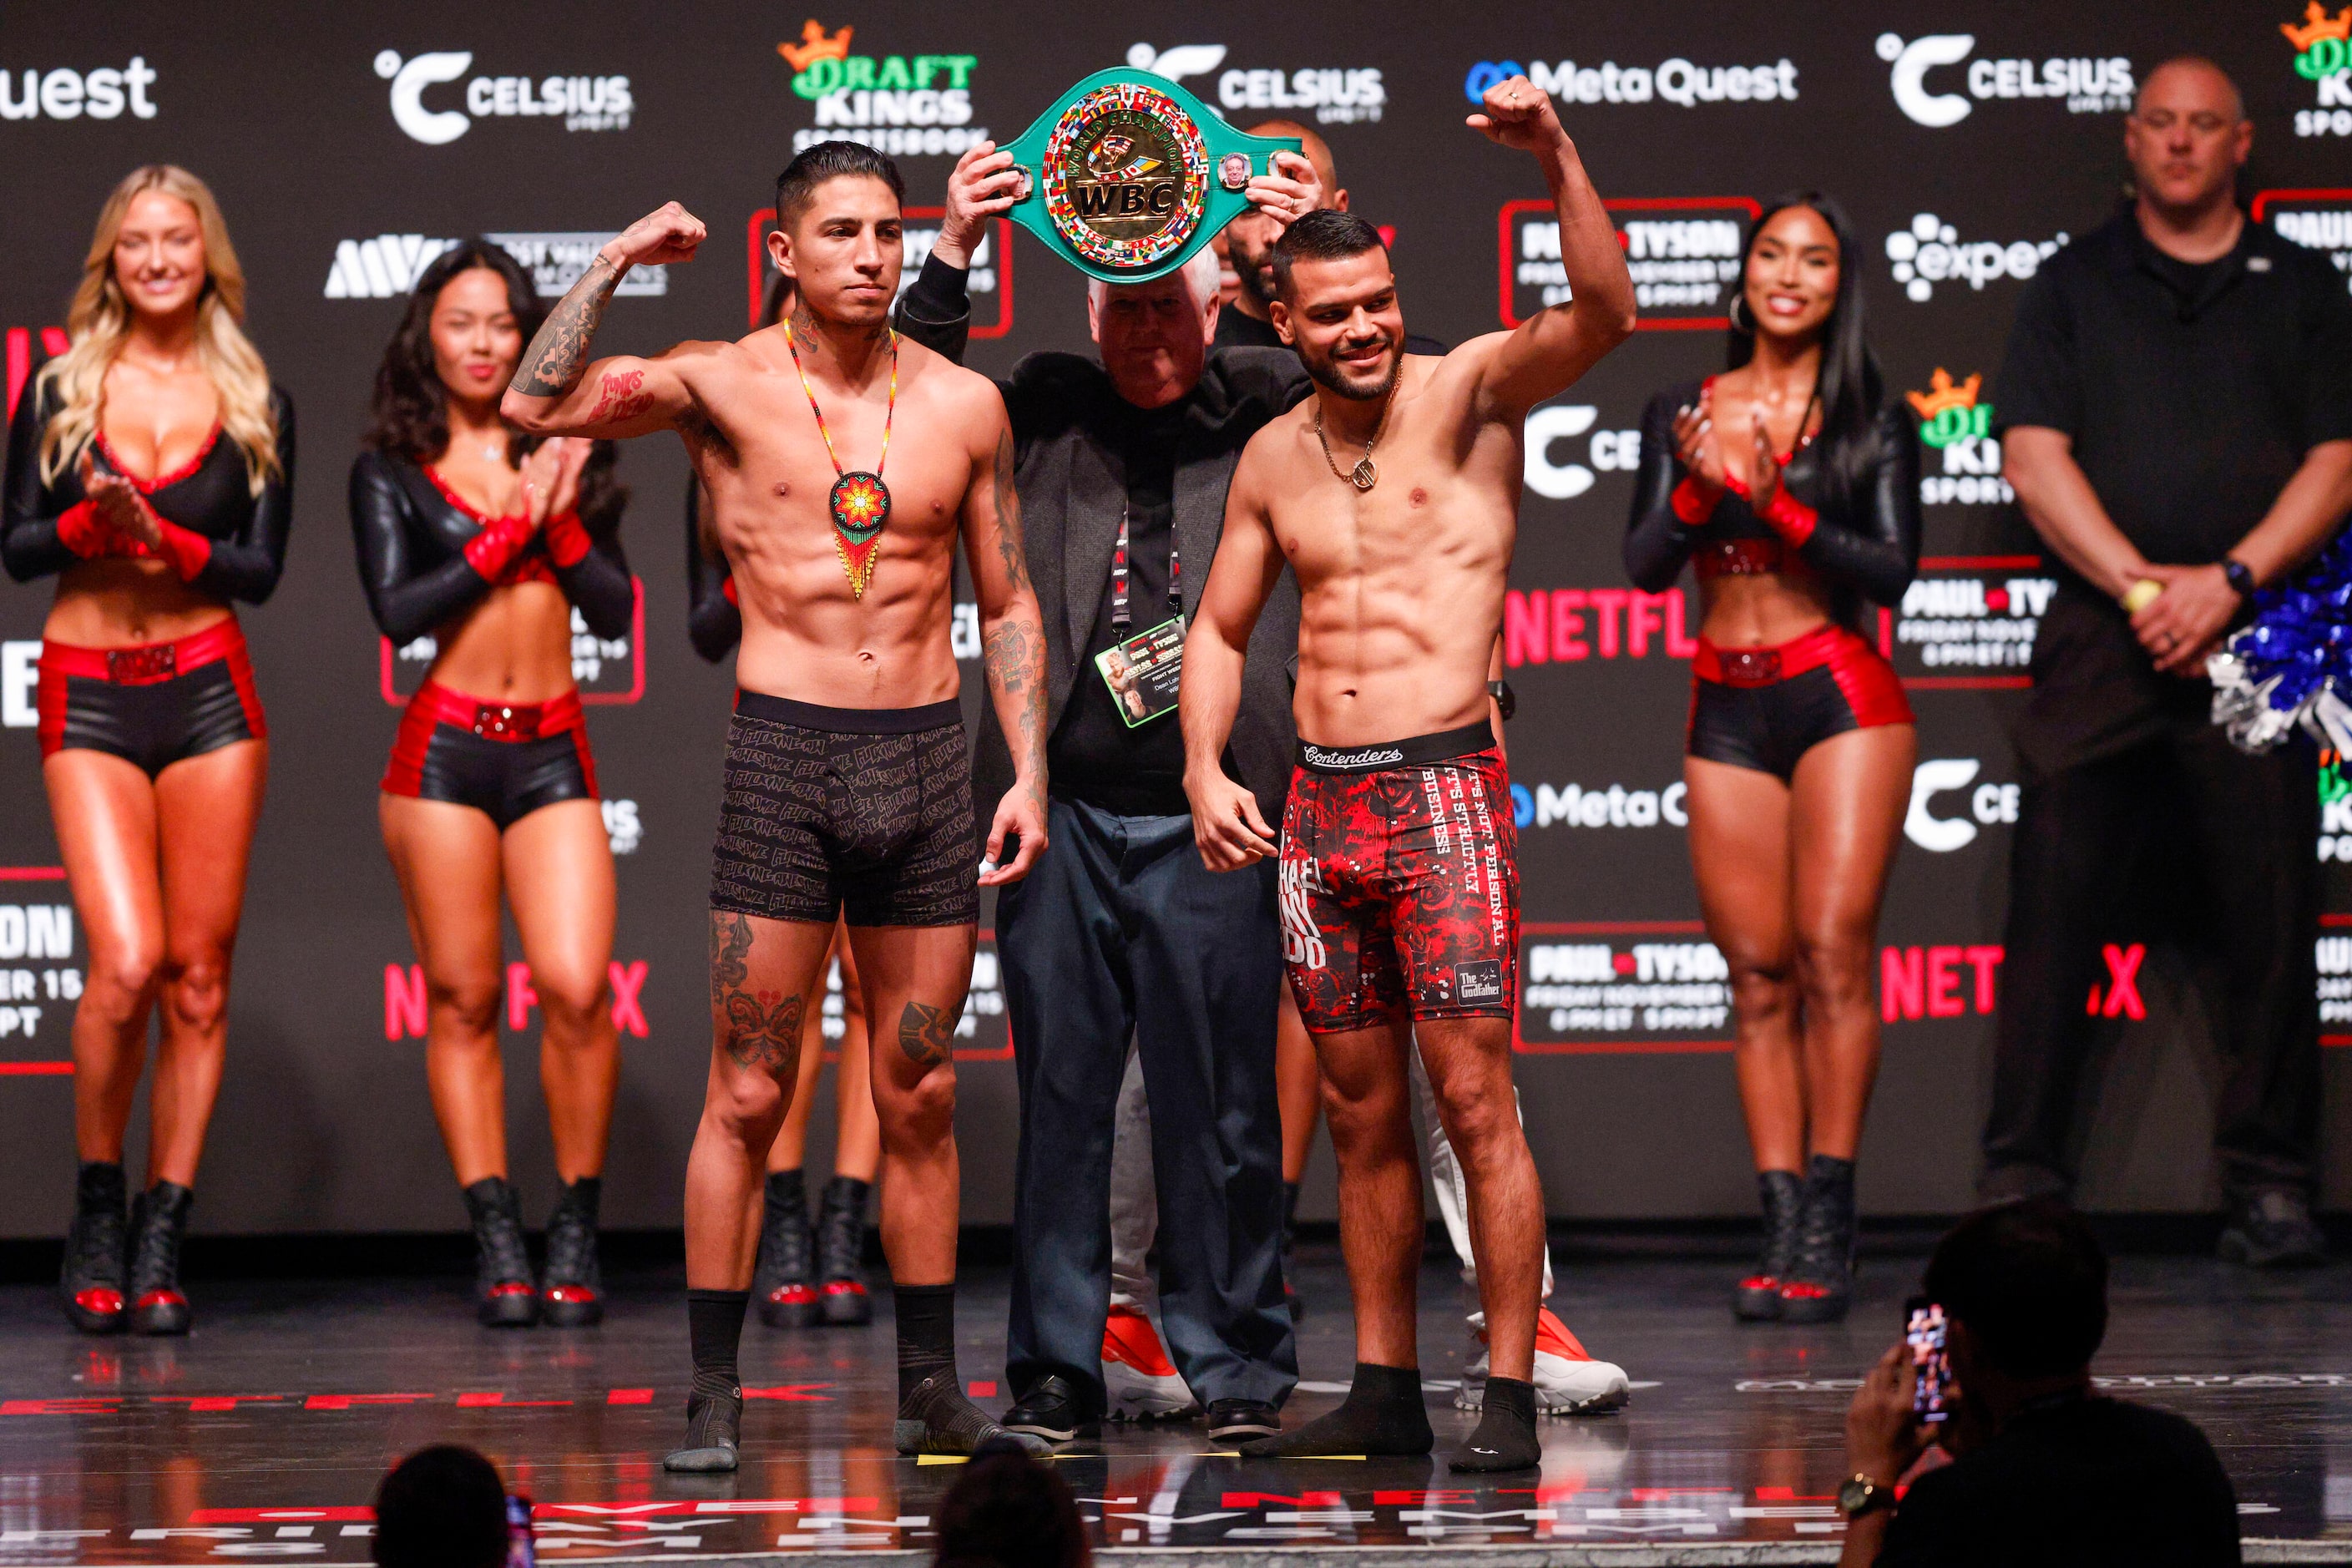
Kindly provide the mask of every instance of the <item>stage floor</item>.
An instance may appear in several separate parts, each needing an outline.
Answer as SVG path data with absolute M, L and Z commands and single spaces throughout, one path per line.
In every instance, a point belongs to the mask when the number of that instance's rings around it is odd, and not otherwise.
M 745 1464 L 735 1478 L 667 1478 L 657 1463 L 680 1433 L 687 1363 L 676 1278 L 623 1278 L 607 1323 L 596 1331 L 491 1333 L 474 1327 L 457 1282 L 198 1283 L 198 1331 L 185 1342 L 79 1340 L 41 1288 L 0 1289 L 0 1564 L 367 1561 L 367 1505 L 388 1462 L 435 1439 L 477 1445 L 540 1504 L 542 1562 L 709 1559 L 928 1552 L 928 1521 L 956 1462 L 898 1458 L 887 1445 L 894 1384 L 887 1289 L 872 1329 L 780 1333 L 747 1325 Z M 1847 1326 L 1806 1330 L 1736 1327 L 1724 1305 L 1733 1261 L 1570 1260 L 1554 1304 L 1596 1353 L 1622 1363 L 1636 1384 L 1631 1406 L 1616 1415 L 1547 1422 L 1542 1473 L 1467 1485 L 1442 1465 L 1471 1419 L 1450 1406 L 1465 1332 L 1450 1269 L 1429 1268 L 1422 1293 L 1423 1363 L 1440 1453 L 1432 1460 L 1247 1462 L 1213 1454 L 1199 1425 L 1127 1428 L 1058 1460 L 1102 1546 L 1214 1548 L 1208 1560 L 1310 1562 L 1374 1545 L 1391 1562 L 1479 1553 L 1493 1563 L 1812 1562 L 1835 1556 L 1842 1413 L 1853 1378 L 1892 1341 L 1917 1258 L 1867 1259 L 1862 1302 Z M 2098 1369 L 2115 1391 L 2188 1414 L 2211 1436 L 2236 1480 L 2247 1539 L 2302 1544 L 2249 1550 L 2249 1561 L 2352 1561 L 2352 1268 L 2262 1279 L 2195 1258 L 2133 1258 L 2117 1263 L 2115 1324 Z M 1336 1248 L 1307 1248 L 1297 1421 L 1330 1407 L 1352 1361 Z M 999 1408 L 1004 1272 L 972 1270 L 961 1302 L 961 1370 L 986 1405 Z

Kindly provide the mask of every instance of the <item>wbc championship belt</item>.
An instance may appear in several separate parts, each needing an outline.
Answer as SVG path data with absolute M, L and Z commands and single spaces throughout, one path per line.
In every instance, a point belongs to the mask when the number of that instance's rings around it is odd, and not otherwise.
M 1143 282 L 1174 272 L 1249 205 L 1243 193 L 1252 175 L 1272 173 L 1272 154 L 1302 150 L 1298 138 L 1250 136 L 1231 128 L 1179 83 L 1147 72 L 1114 68 L 1078 81 L 1008 148 L 1022 176 L 1011 216 L 1086 274 L 1107 282 Z

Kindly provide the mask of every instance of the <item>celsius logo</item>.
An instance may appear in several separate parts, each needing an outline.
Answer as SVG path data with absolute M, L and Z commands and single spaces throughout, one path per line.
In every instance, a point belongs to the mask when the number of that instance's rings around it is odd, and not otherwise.
M 1960 242 L 1955 226 L 1928 213 L 1916 215 L 1908 227 L 1890 234 L 1884 244 L 1895 279 L 1904 285 L 1906 297 L 1916 303 L 1930 300 L 1935 282 L 1965 280 L 1972 289 L 1981 290 L 1986 284 L 2007 277 L 2023 281 L 2032 277 L 2041 263 L 2069 240 L 2063 230 L 2052 241 L 2018 241 L 2004 245 L 1990 241 Z
M 1568 500 L 1587 492 L 1595 481 L 1595 471 L 1634 471 L 1640 464 L 1641 435 L 1639 428 L 1591 430 L 1599 414 L 1596 406 L 1582 405 L 1549 405 L 1531 411 L 1524 426 L 1524 482 L 1529 489 L 1550 500 Z M 1554 444 L 1583 437 L 1592 432 L 1587 453 L 1591 466 L 1555 458 Z
M 855 55 L 850 52 L 855 28 L 847 25 L 830 34 L 814 18 L 805 20 L 799 41 L 778 43 L 776 52 L 793 70 L 793 93 L 814 104 L 814 126 L 794 132 L 794 153 L 826 140 L 853 140 L 893 155 L 959 155 L 989 137 L 987 128 L 973 126 L 970 85 L 977 57 L 968 54 Z
M 1219 110 L 1281 111 L 1297 115 L 1311 111 L 1318 124 L 1378 122 L 1386 100 L 1382 74 L 1379 68 L 1316 68 L 1293 70 L 1227 68 L 1217 76 L 1214 98 Z M 1217 44 L 1177 46 L 1162 50 L 1139 41 L 1125 56 L 1129 67 L 1176 80 L 1213 71 L 1226 58 L 1226 46 Z
M 1937 129 L 1952 126 L 1973 112 L 1969 96 L 1979 100 L 2062 99 L 2071 112 L 2127 111 L 2136 89 L 2132 64 L 2127 58 L 1972 60 L 1964 78 L 1969 95 L 1929 91 L 1925 79 L 1930 70 L 1960 65 L 1975 51 L 1974 35 L 1926 35 L 1906 43 L 1898 35 L 1885 32 L 1874 42 L 1877 57 L 1892 65 L 1891 88 L 1896 105 L 1916 124 Z
M 429 145 L 443 145 L 466 134 L 474 118 L 559 117 L 569 131 L 626 130 L 633 109 L 630 79 L 625 76 L 551 76 L 538 79 L 515 76 L 477 76 L 467 80 L 461 96 L 465 109 L 429 110 L 423 101 L 426 89 L 464 79 L 475 58 L 469 50 L 419 53 L 404 61 L 395 50 L 383 49 L 374 58 L 375 74 L 391 82 L 390 101 L 394 122 L 411 138 Z
M 2326 254 L 2336 268 L 2352 283 L 2352 189 L 2258 193 L 2251 205 L 2252 214 L 2257 223 L 2267 223 L 2277 235 L 2298 245 Z
M 457 241 L 415 234 L 383 235 L 366 239 L 339 241 L 323 294 L 329 299 L 387 299 L 405 295 L 426 267 Z M 483 236 L 507 251 L 532 275 L 538 295 L 560 299 L 583 273 L 600 247 L 615 237 L 609 233 L 501 233 Z M 667 267 L 634 268 L 614 291 L 623 296 L 661 296 L 667 293 Z
M 1916 764 L 1905 827 L 1906 836 L 1921 848 L 1935 853 L 1950 853 L 1976 840 L 1980 825 L 2014 824 L 2018 818 L 2020 790 L 2016 784 L 1979 783 L 1967 798 L 1965 816 L 1937 816 L 1933 808 L 1936 796 L 1966 789 L 1978 779 L 1981 764 L 1977 759 L 1931 759 Z
M 1469 102 L 1479 103 L 1491 87 L 1513 76 L 1525 74 L 1534 87 L 1569 103 L 1643 103 L 1657 99 L 1688 109 L 1704 103 L 1794 100 L 1798 96 L 1798 69 L 1786 57 L 1770 65 L 1704 67 L 1676 57 L 1654 68 L 1621 67 L 1612 61 L 1584 67 L 1570 59 L 1549 65 L 1538 59 L 1524 66 L 1515 60 L 1476 62 L 1465 76 L 1465 91 Z
M 146 92 L 158 75 L 140 56 L 134 56 L 123 68 L 103 68 L 84 72 L 66 68 L 44 71 L 27 68 L 21 72 L 21 94 L 16 89 L 19 74 L 0 68 L 0 119 L 12 121 L 39 118 L 68 120 L 83 117 L 110 121 L 127 110 L 137 119 L 153 119 L 159 110 Z
M 2000 442 L 1989 433 L 1993 405 L 1978 401 L 1981 374 L 1972 374 L 1962 383 L 1955 384 L 1948 371 L 1938 365 L 1933 374 L 1929 391 L 1906 393 L 1906 400 L 1920 417 L 1920 440 L 1941 453 L 1942 473 L 1921 475 L 1921 504 L 2006 504 L 2015 498 L 2002 474 Z

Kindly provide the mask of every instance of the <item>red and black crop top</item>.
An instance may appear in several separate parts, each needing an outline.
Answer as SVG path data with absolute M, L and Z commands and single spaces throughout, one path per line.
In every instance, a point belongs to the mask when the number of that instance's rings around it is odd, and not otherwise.
M 1648 592 L 1663 592 L 1694 559 L 1702 577 L 1779 572 L 1793 558 L 1828 580 L 1842 600 L 1840 619 L 1849 619 L 1856 595 L 1890 605 L 1897 602 L 1916 572 L 1920 539 L 1917 439 L 1907 419 L 1894 406 L 1881 411 L 1874 426 L 1872 460 L 1852 495 L 1841 500 L 1831 492 L 1819 443 L 1805 442 L 1782 460 L 1780 485 L 1762 511 L 1752 509 L 1745 485 L 1734 481 L 1709 509 L 1678 458 L 1673 426 L 1677 410 L 1696 405 L 1704 384 L 1690 382 L 1653 397 L 1643 417 L 1639 477 L 1622 554 L 1633 584 Z
M 375 622 L 397 644 L 431 632 L 477 604 L 494 586 L 530 581 L 551 582 L 561 588 L 599 637 L 618 637 L 630 632 L 635 590 L 617 539 L 593 536 L 575 513 L 551 518 L 534 534 L 522 517 L 488 518 L 456 494 L 430 468 L 383 452 L 365 451 L 355 460 L 351 476 L 350 504 L 360 572 Z
M 102 526 L 79 479 L 79 461 L 66 465 L 50 484 L 39 479 L 41 437 L 60 405 L 53 384 L 29 385 L 10 425 L 4 507 L 0 507 L 0 554 L 11 577 L 24 583 L 92 558 L 159 556 L 184 582 L 223 599 L 261 604 L 273 593 L 283 569 L 289 524 L 295 446 L 293 407 L 282 388 L 271 387 L 278 470 L 255 495 L 244 451 L 216 424 L 194 459 L 168 473 L 143 479 L 126 469 L 100 432 L 91 445 L 95 467 L 130 480 L 159 521 L 162 549 L 121 537 Z

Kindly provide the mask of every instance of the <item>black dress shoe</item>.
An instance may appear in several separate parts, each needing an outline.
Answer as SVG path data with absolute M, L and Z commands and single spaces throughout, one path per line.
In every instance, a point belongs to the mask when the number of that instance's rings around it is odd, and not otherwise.
M 1091 1410 L 1090 1400 L 1069 1380 L 1058 1374 L 1046 1375 L 1004 1414 L 999 1424 L 1011 1432 L 1031 1435 L 1055 1444 L 1099 1436 L 1099 1415 Z
M 1282 1429 L 1278 1411 L 1272 1403 L 1230 1398 L 1211 1402 L 1207 1416 L 1208 1436 L 1222 1441 L 1244 1441 L 1279 1435 Z
M 2293 1189 L 2271 1188 L 2248 1194 L 2233 1201 L 2229 1224 L 2221 1236 L 2217 1250 L 2222 1258 L 2252 1268 L 2316 1267 L 2326 1262 L 2326 1240 L 2311 1215 L 2306 1196 Z

